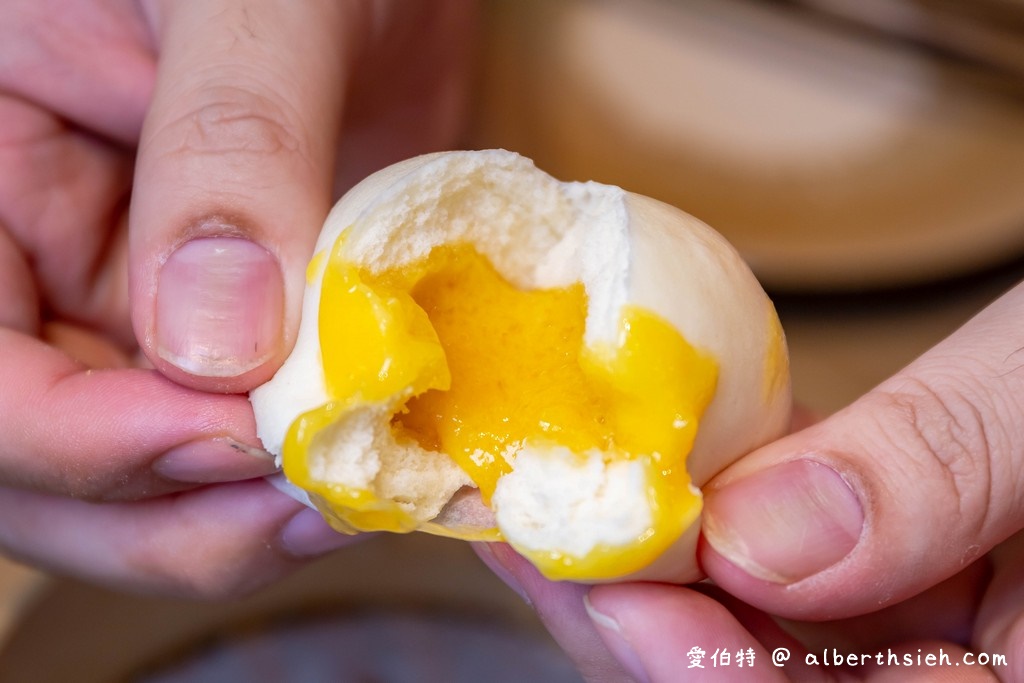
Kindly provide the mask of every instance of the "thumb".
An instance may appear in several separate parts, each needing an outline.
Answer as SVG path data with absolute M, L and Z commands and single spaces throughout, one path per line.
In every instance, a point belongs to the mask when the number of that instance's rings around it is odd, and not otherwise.
M 763 609 L 784 616 L 816 619 L 835 618 L 874 610 L 917 593 L 949 577 L 1024 526 L 1024 409 L 1024 282 L 911 365 L 833 417 L 758 450 L 719 475 L 707 486 L 701 561 L 711 577 L 732 594 Z
M 354 10 L 358 4 L 323 1 L 296 3 L 247 3 L 242 0 L 185 1 L 148 3 L 161 52 L 153 102 L 142 130 L 131 211 L 130 240 L 133 322 L 143 350 L 158 369 L 179 382 L 205 390 L 244 391 L 269 379 L 289 351 L 297 328 L 306 263 L 330 203 L 345 88 L 365 15 Z

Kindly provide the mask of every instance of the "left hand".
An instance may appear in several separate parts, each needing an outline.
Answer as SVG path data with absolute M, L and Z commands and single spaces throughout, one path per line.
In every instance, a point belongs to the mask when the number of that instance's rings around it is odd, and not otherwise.
M 297 3 L 236 0 L 9 0 L 0 5 L 0 367 L 0 552 L 27 563 L 123 589 L 206 598 L 234 596 L 278 578 L 311 557 L 350 541 L 328 529 L 318 514 L 274 490 L 262 477 L 275 470 L 273 459 L 259 447 L 251 407 L 243 394 L 271 377 L 289 352 L 297 330 L 307 260 L 334 196 L 353 181 L 402 157 L 450 146 L 458 129 L 474 15 L 471 2 L 396 3 L 389 0 L 320 0 Z

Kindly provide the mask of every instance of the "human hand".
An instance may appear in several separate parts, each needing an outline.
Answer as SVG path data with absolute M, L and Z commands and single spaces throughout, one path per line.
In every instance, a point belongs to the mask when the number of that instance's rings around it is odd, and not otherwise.
M 997 672 L 1011 679 L 1024 677 L 1019 624 L 1022 605 L 1019 534 L 1024 525 L 1024 497 L 1017 482 L 1024 459 L 1024 330 L 1019 323 L 1024 307 L 1024 283 L 1009 292 L 956 333 L 858 401 L 835 415 L 754 452 L 720 474 L 707 485 L 700 561 L 717 586 L 759 610 L 793 619 L 839 622 L 837 627 L 818 630 L 820 637 L 845 638 L 856 645 L 849 628 L 893 635 L 889 643 L 930 641 L 1007 655 L 1009 668 Z M 658 680 L 679 667 L 679 652 L 672 649 L 662 628 L 686 629 L 691 617 L 677 611 L 683 608 L 708 620 L 716 612 L 723 631 L 737 635 L 738 621 L 688 588 L 609 586 L 594 589 L 591 601 L 597 611 L 613 620 L 640 654 L 632 661 Z M 556 636 L 571 622 L 577 626 L 569 641 L 577 661 L 607 661 L 593 629 L 586 647 L 577 646 L 588 620 L 569 588 L 535 588 L 535 603 Z M 512 563 L 512 576 L 525 586 L 533 584 L 525 567 Z M 777 635 L 755 628 L 748 636 L 776 641 Z M 957 603 L 950 603 L 949 581 L 957 586 Z M 992 578 L 977 568 L 992 561 Z M 880 626 L 901 625 L 898 634 Z
M 64 3 L 59 1 L 15 0 L 0 10 L 0 261 L 0 434 L 0 548 L 24 561 L 123 587 L 177 594 L 220 596 L 250 589 L 296 567 L 300 559 L 343 543 L 318 517 L 261 481 L 274 464 L 258 446 L 249 403 L 240 394 L 270 378 L 290 349 L 297 325 L 306 261 L 337 190 L 387 162 L 449 144 L 457 129 L 469 15 L 466 2 L 447 2 L 398 11 L 381 2 L 248 3 L 241 0 Z M 136 368 L 142 355 L 158 370 Z
M 1024 536 L 1004 545 L 997 562 L 979 561 L 954 577 L 913 598 L 868 615 L 827 622 L 780 621 L 706 583 L 690 586 L 632 583 L 588 587 L 548 582 L 507 546 L 495 546 L 480 555 L 534 605 L 558 642 L 565 648 L 587 680 L 604 683 L 613 681 L 746 680 L 768 681 L 801 680 L 935 681 L 1020 680 L 1021 667 L 1013 648 L 1013 618 L 1020 610 L 1019 572 L 1002 572 L 1006 564 L 1024 561 Z M 993 580 L 993 571 L 1002 578 Z

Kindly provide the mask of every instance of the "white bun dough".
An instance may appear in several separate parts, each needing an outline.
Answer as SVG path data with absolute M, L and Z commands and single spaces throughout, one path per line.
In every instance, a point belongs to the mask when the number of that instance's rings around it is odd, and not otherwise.
M 373 271 L 391 270 L 424 258 L 438 245 L 468 242 L 488 258 L 505 279 L 522 289 L 550 288 L 583 282 L 588 299 L 584 344 L 615 340 L 622 306 L 637 305 L 666 320 L 692 345 L 715 360 L 718 367 L 717 389 L 701 420 L 686 466 L 697 488 L 737 458 L 781 434 L 788 428 L 791 398 L 785 342 L 773 306 L 744 262 L 721 236 L 695 218 L 659 201 L 596 183 L 562 183 L 535 168 L 527 158 L 501 150 L 428 154 L 389 167 L 365 179 L 340 200 L 325 221 L 308 275 L 301 326 L 293 352 L 272 380 L 251 393 L 260 438 L 267 449 L 280 456 L 289 427 L 298 416 L 330 401 L 322 363 L 318 317 L 326 258 L 343 232 L 345 259 Z M 388 428 L 394 405 L 368 405 L 353 412 L 317 447 L 315 471 L 351 486 L 375 486 L 378 494 L 400 494 L 427 531 L 474 538 L 474 531 L 499 527 L 507 539 L 522 519 L 553 520 L 538 542 L 562 543 L 564 539 L 591 538 L 592 542 L 615 542 L 615 524 L 642 525 L 642 510 L 626 521 L 630 491 L 642 492 L 644 486 L 629 484 L 629 467 L 594 465 L 588 475 L 562 472 L 545 453 L 504 477 L 494 498 L 498 518 L 486 507 L 455 463 L 394 442 Z M 697 522 L 659 560 L 625 577 L 683 582 L 698 579 L 694 554 Z M 606 500 L 589 499 L 589 490 L 601 491 Z

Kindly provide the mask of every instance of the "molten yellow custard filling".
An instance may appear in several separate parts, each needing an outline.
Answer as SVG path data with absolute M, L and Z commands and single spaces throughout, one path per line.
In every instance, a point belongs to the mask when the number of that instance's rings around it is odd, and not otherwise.
M 344 260 L 340 239 L 324 268 L 319 319 L 320 342 L 329 403 L 299 417 L 290 428 L 283 452 L 287 477 L 308 490 L 329 521 L 340 530 L 447 531 L 415 519 L 395 501 L 381 499 L 372 491 L 313 479 L 305 460 L 315 436 L 350 410 L 379 402 L 395 406 L 390 425 L 395 441 L 411 443 L 454 460 L 479 489 L 484 502 L 488 504 L 500 478 L 512 470 L 520 447 L 563 446 L 580 455 L 599 451 L 605 459 L 642 460 L 652 523 L 625 547 L 597 547 L 586 557 L 570 557 L 555 548 L 524 552 L 551 578 L 604 578 L 640 568 L 669 546 L 699 514 L 700 500 L 691 490 L 685 464 L 702 414 L 714 394 L 717 372 L 715 361 L 693 348 L 671 325 L 651 312 L 630 304 L 622 309 L 617 341 L 592 348 L 583 344 L 588 299 L 581 283 L 554 289 L 520 290 L 509 283 L 469 245 L 439 246 L 424 260 L 384 273 L 372 273 Z

